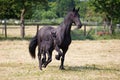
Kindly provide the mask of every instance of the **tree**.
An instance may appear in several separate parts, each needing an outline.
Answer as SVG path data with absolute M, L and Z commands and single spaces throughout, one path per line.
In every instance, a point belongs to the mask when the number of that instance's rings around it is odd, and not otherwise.
M 65 15 L 67 12 L 68 11 L 74 8 L 72 7 L 75 7 L 75 3 L 74 0 L 57 0 L 57 9 L 56 10 L 58 17 L 62 17 L 65 16 Z
M 85 18 L 85 16 L 87 11 L 88 5 L 88 1 L 86 0 L 75 0 L 75 4 L 77 8 L 78 6 L 80 9 L 79 14 L 80 12 L 80 17 Z
M 5 19 L 14 18 L 18 18 L 15 8 L 16 4 L 15 5 L 13 0 L 0 0 L 0 12 L 1 10 L 0 15 L 0 19 L 2 19 L 7 18 Z M 13 4 L 14 4 L 14 5 L 13 6 Z
M 34 8 L 34 12 L 32 16 L 32 19 L 40 20 L 45 19 L 50 19 L 57 18 L 56 11 L 56 2 L 52 0 L 49 0 L 48 3 L 48 5 L 44 7 L 45 6 L 36 5 L 38 6 Z
M 48 0 L 0 0 L 0 6 L 1 4 L 0 9 L 1 11 L 0 16 L 3 16 L 1 17 L 0 18 L 20 18 L 21 33 L 22 38 L 24 38 L 25 33 L 24 28 L 25 28 L 24 21 L 24 17 L 32 14 L 32 7 L 37 6 L 35 5 L 39 5 L 46 6 L 48 2 L 46 1 Z
M 45 0 L 15 0 L 15 3 L 17 3 L 17 7 L 18 6 L 20 11 L 21 11 L 20 21 L 21 27 L 21 35 L 23 39 L 25 34 L 24 27 L 25 29 L 24 24 L 24 17 L 27 12 L 32 11 L 29 9 L 33 9 L 31 8 L 37 4 L 41 5 L 39 4 L 46 5 L 47 1 Z
M 111 26 L 110 28 L 112 35 L 114 33 L 114 29 L 113 24 L 117 23 L 115 22 L 120 22 L 120 9 L 119 11 L 120 7 L 120 0 L 91 0 L 92 5 L 96 8 L 94 10 L 97 12 L 104 13 L 104 15 L 105 15 L 108 20 L 109 18 L 109 21 L 111 22 Z

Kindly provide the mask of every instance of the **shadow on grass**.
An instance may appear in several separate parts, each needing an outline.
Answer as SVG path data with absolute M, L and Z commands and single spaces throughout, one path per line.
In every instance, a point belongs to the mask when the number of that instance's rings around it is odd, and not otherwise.
M 76 67 L 71 66 L 67 66 L 66 71 L 79 71 L 92 70 L 105 71 L 120 71 L 120 69 L 113 68 L 101 67 L 100 67 L 96 65 L 90 65 L 88 66 L 74 66 Z

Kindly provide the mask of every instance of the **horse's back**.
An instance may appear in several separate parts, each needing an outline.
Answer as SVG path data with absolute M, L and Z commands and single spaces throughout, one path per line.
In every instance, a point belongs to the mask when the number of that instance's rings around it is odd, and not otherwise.
M 42 27 L 38 32 L 38 39 L 45 40 L 46 40 L 50 39 L 51 35 L 51 30 L 55 28 L 48 26 L 46 27 Z
M 54 47 L 54 44 L 53 39 L 51 34 L 51 30 L 55 28 L 52 27 L 42 27 L 38 32 L 38 37 L 39 43 L 42 49 L 43 48 L 46 50 L 44 51 L 49 51 L 47 50 L 52 51 L 53 51 Z

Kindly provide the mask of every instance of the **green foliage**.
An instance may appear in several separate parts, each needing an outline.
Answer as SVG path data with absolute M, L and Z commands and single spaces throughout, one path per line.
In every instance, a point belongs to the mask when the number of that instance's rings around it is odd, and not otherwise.
M 37 17 L 36 13 L 37 14 L 41 17 L 38 19 L 51 19 L 59 17 L 62 17 L 66 15 L 67 11 L 71 10 L 71 8 L 72 10 L 74 6 L 75 8 L 75 4 L 74 0 L 65 0 L 67 1 L 61 0 L 56 0 L 58 1 L 52 0 L 48 0 L 49 2 L 47 7 L 46 8 L 36 9 L 33 15 L 33 17 L 34 19 L 36 15 Z
M 37 20 L 41 20 L 42 19 L 42 15 L 41 17 L 42 13 L 43 10 L 39 11 L 40 10 L 35 10 L 33 14 L 32 15 L 32 19 Z
M 120 7 L 120 0 L 91 0 L 92 5 L 96 8 L 93 9 L 97 12 L 104 13 L 105 16 L 109 19 L 110 17 L 111 20 L 115 20 L 120 21 L 120 9 L 119 11 Z
M 57 10 L 56 10 L 58 17 L 62 17 L 66 15 L 67 11 L 71 10 L 71 8 L 72 10 L 74 6 L 75 8 L 75 1 L 73 0 L 57 0 Z
M 71 35 L 73 40 L 84 40 L 89 39 L 90 40 L 94 40 L 94 36 L 93 38 L 92 34 L 90 34 L 86 36 L 85 37 L 83 33 L 85 32 L 82 30 L 73 30 L 72 32 L 71 30 Z M 88 32 L 89 32 L 89 31 L 88 30 Z
M 57 18 L 57 16 L 54 12 L 50 11 L 43 11 L 41 17 L 42 15 L 42 19 L 50 19 Z
M 75 30 L 71 31 L 71 35 L 73 40 L 87 40 L 85 39 L 92 40 L 103 40 L 116 39 L 120 39 L 120 32 L 116 32 L 115 34 L 111 34 L 101 35 L 103 36 L 97 35 L 95 34 L 95 30 L 93 28 L 89 34 L 86 35 L 88 36 L 84 36 L 83 32 L 84 34 L 84 31 L 82 30 Z M 88 30 L 86 33 L 88 33 L 90 31 Z
M 14 12 L 17 12 L 13 9 L 15 9 L 16 3 L 15 5 L 13 0 L 0 0 L 0 17 L 1 19 L 8 18 L 12 18 L 10 17 L 15 18 L 17 17 L 17 13 Z M 13 4 L 14 4 L 14 5 L 13 6 Z
M 6 19 L 15 18 L 20 18 L 21 11 L 24 7 L 25 11 L 25 19 L 31 19 L 38 20 L 47 19 L 51 19 L 63 17 L 67 14 L 66 13 L 74 7 L 78 8 L 79 7 L 80 7 L 80 11 L 79 12 L 82 19 L 82 20 L 86 20 L 93 21 L 102 22 L 102 18 L 106 16 L 112 18 L 114 23 L 119 23 L 120 21 L 120 5 L 120 0 L 0 0 L 0 11 L 1 9 L 0 15 L 0 19 L 8 18 Z
M 32 7 L 37 5 L 41 5 L 46 6 L 47 2 L 47 0 L 0 0 L 0 8 L 1 12 L 0 13 L 0 17 L 1 19 L 8 18 L 8 19 L 11 18 L 20 18 L 21 10 L 24 9 L 25 9 L 25 16 L 26 18 L 30 18 L 32 13 Z
M 116 39 L 120 39 L 120 34 L 116 33 L 115 34 L 109 35 L 105 35 L 101 36 L 97 35 L 93 35 L 94 39 L 97 40 L 103 40 Z
M 75 0 L 75 4 L 78 9 L 79 6 L 80 9 L 79 14 L 80 12 L 80 17 L 85 18 L 87 11 L 88 5 L 88 1 L 83 0 L 79 1 L 81 0 Z

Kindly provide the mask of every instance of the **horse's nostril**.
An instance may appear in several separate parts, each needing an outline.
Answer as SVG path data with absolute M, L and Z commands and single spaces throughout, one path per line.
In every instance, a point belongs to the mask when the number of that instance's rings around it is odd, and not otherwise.
M 81 29 L 82 25 L 82 23 L 80 26 Z
M 78 28 L 81 28 L 82 26 L 82 24 L 80 24 L 79 23 Z

